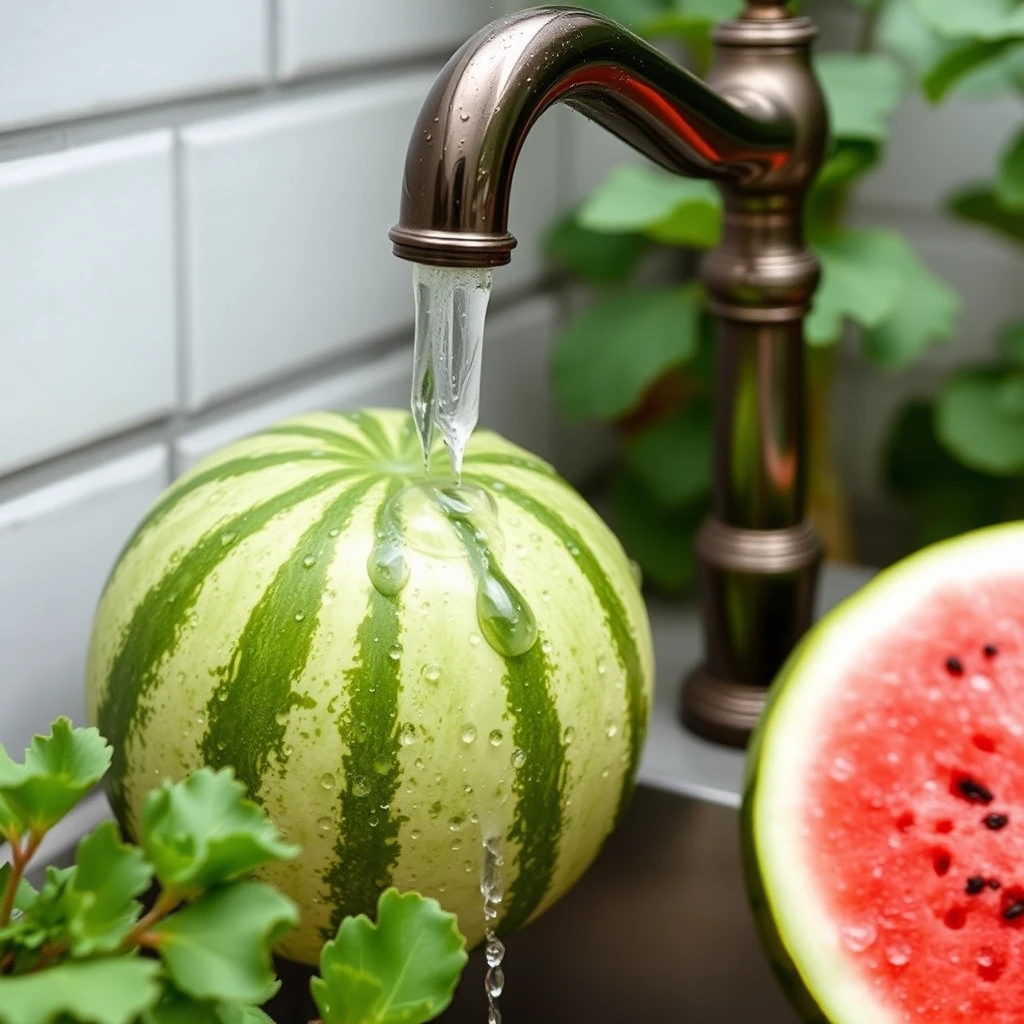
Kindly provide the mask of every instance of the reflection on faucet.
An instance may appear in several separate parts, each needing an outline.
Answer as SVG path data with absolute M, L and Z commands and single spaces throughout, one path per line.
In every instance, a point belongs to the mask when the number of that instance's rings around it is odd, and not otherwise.
M 809 61 L 814 29 L 809 19 L 790 17 L 782 0 L 749 0 L 744 16 L 717 27 L 715 65 L 706 84 L 616 23 L 589 11 L 556 7 L 534 8 L 497 21 L 477 33 L 450 59 L 424 102 L 407 152 L 399 223 L 391 232 L 396 256 L 428 265 L 492 267 L 507 263 L 516 240 L 508 231 L 509 198 L 516 161 L 532 125 L 553 103 L 567 103 L 670 171 L 715 180 L 724 196 L 723 240 L 705 259 L 701 275 L 718 322 L 714 508 L 696 543 L 707 658 L 686 685 L 682 717 L 696 732 L 720 741 L 742 745 L 761 709 L 765 687 L 808 624 L 821 548 L 805 516 L 805 386 L 802 323 L 820 272 L 802 234 L 805 194 L 823 158 L 828 125 L 822 97 Z

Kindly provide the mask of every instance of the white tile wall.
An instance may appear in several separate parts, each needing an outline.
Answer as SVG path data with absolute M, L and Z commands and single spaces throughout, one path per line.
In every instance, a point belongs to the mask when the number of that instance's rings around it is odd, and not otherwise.
M 96 113 L 191 94 L 256 84 L 267 77 L 269 49 L 266 0 L 91 0 L 0 0 L 0 130 Z
M 153 446 L 0 505 L 0 648 L 3 663 L 1 689 L 4 695 L 4 712 L 0 719 L 0 743 L 19 754 L 35 732 L 46 731 L 55 717 L 68 713 L 78 722 L 83 721 L 84 665 L 93 613 L 104 583 L 120 550 L 147 507 L 168 481 L 166 450 Z M 9 700 L 10 693 L 21 694 L 21 699 Z
M 278 12 L 279 47 L 278 52 L 278 75 L 283 78 L 292 78 L 338 67 L 375 60 L 427 54 L 449 45 L 454 47 L 478 29 L 503 13 L 508 4 L 486 0 L 451 0 L 441 3 L 418 0 L 390 0 L 385 17 L 378 6 L 337 0 L 280 0 Z
M 0 474 L 165 413 L 173 407 L 176 386 L 174 341 L 171 134 L 160 132 L 0 165 L 0 283 Z
M 194 410 L 412 323 L 411 267 L 393 256 L 387 233 L 397 218 L 404 158 L 413 122 L 433 76 L 416 73 L 187 128 L 183 133 L 188 305 L 188 406 Z M 554 123 L 539 124 L 523 153 L 512 199 L 512 222 L 521 242 L 512 264 L 497 275 L 496 291 L 528 283 L 541 270 L 540 235 L 557 210 L 559 182 L 558 138 Z

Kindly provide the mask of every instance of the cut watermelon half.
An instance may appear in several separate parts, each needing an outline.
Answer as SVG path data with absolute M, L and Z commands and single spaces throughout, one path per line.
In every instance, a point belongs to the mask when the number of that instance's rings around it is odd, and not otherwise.
M 781 671 L 751 745 L 742 820 L 748 886 L 761 934 L 781 978 L 806 1019 L 846 1024 L 890 1024 L 896 1022 L 1019 1024 L 1024 1020 L 1024 523 L 982 530 L 926 549 L 887 570 L 815 625 Z

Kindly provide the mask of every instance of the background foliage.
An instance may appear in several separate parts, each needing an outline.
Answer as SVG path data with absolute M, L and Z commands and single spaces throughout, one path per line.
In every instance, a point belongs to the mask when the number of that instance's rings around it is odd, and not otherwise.
M 623 434 L 623 448 L 611 486 L 615 527 L 650 582 L 661 589 L 679 590 L 691 581 L 693 534 L 709 507 L 713 337 L 704 296 L 686 256 L 717 244 L 722 211 L 717 190 L 708 182 L 690 181 L 631 160 L 616 168 L 548 237 L 549 256 L 590 289 L 590 301 L 559 338 L 553 365 L 555 395 L 566 418 L 614 422 Z M 860 19 L 860 30 L 847 51 L 819 53 L 815 59 L 831 117 L 832 147 L 807 203 L 808 238 L 822 265 L 822 281 L 805 328 L 811 379 L 810 510 L 832 558 L 854 557 L 845 504 L 832 459 L 832 388 L 838 342 L 850 332 L 879 373 L 904 372 L 932 345 L 955 331 L 961 300 L 929 269 L 899 232 L 849 219 L 850 198 L 860 180 L 884 159 L 890 115 L 908 90 L 919 88 L 934 103 L 955 91 L 992 93 L 1024 82 L 1024 14 L 1009 0 L 848 0 Z M 1018 418 L 1024 426 L 1024 328 L 1024 323 L 1006 328 L 1001 364 L 955 374 L 933 407 L 917 403 L 900 413 L 885 462 L 888 486 L 918 511 L 922 540 L 1014 513 L 1024 494 L 1014 477 L 1024 466 L 1024 432 L 1008 429 Z M 588 5 L 621 21 L 703 75 L 709 68 L 713 25 L 742 11 L 742 0 L 594 0 Z M 949 202 L 953 213 L 1024 241 L 1024 135 L 1009 142 L 995 183 L 965 189 Z M 667 283 L 650 269 L 654 255 L 678 256 Z M 957 513 L 936 496 L 956 494 Z M 804 3 L 807 14 L 825 4 Z

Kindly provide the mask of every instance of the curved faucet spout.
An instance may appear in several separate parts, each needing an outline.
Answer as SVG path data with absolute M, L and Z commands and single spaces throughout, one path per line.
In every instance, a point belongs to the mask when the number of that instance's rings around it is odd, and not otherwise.
M 750 183 L 787 163 L 797 136 L 790 114 L 764 96 L 737 95 L 732 99 L 757 112 L 754 117 L 618 24 L 586 10 L 548 7 L 531 9 L 494 22 L 466 42 L 444 68 L 423 105 L 407 153 L 399 224 L 391 232 L 395 255 L 425 264 L 486 267 L 507 263 L 516 240 L 508 231 L 509 197 L 515 165 L 527 134 L 543 112 L 557 102 L 567 103 L 667 169 L 693 176 Z

